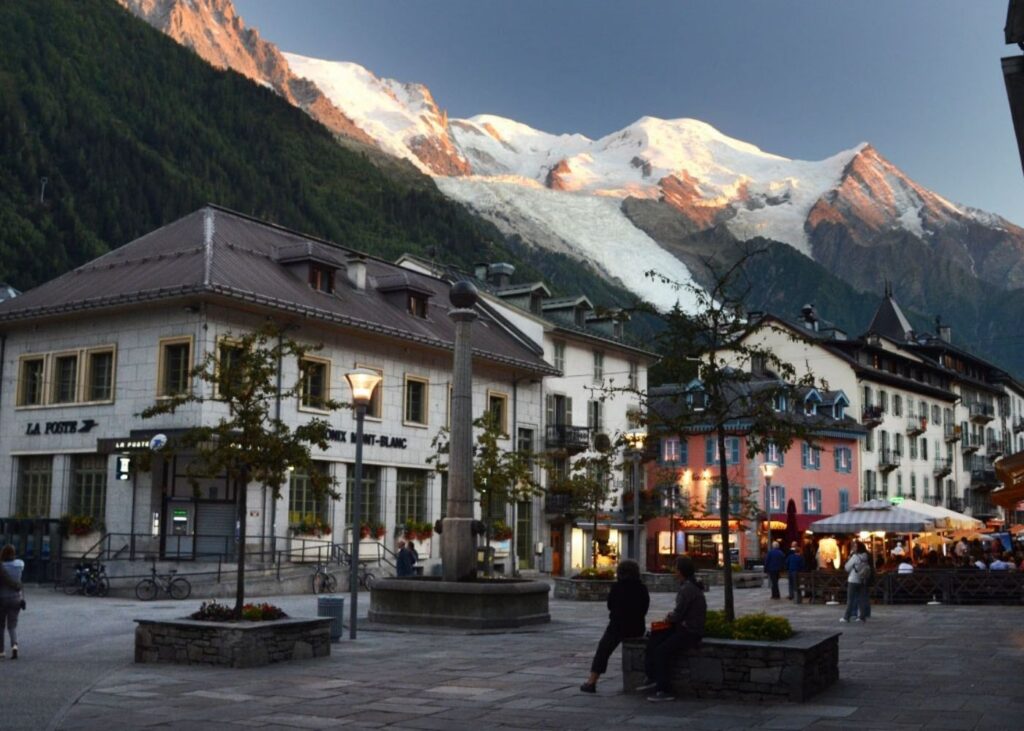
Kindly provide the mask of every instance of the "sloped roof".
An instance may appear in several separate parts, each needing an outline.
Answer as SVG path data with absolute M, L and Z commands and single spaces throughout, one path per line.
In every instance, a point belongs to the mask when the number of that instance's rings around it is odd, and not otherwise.
M 274 310 L 299 314 L 328 323 L 449 350 L 454 348 L 454 324 L 447 315 L 449 282 L 421 274 L 367 256 L 367 289 L 358 291 L 339 275 L 334 294 L 315 291 L 305 280 L 278 262 L 282 253 L 291 260 L 302 251 L 318 262 L 341 262 L 358 252 L 212 205 L 170 223 L 76 269 L 0 305 L 0 322 L 9 324 L 73 312 L 116 307 L 180 297 L 218 298 L 241 301 Z M 475 356 L 542 374 L 559 372 L 543 360 L 542 351 L 507 323 L 497 321 L 481 308 L 479 322 L 472 332 Z M 377 287 L 378 282 L 394 283 L 397 275 L 414 289 L 431 295 L 426 319 L 415 316 L 389 303 Z
M 884 336 L 898 343 L 905 343 L 913 331 L 912 327 L 893 296 L 891 289 L 887 287 L 886 294 L 879 305 L 869 326 L 868 331 Z

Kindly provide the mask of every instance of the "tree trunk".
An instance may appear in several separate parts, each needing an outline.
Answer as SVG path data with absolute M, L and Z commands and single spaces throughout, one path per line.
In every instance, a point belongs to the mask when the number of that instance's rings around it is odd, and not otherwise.
M 724 609 L 726 621 L 730 622 L 734 621 L 735 617 L 731 562 L 731 555 L 729 547 L 729 537 L 730 491 L 727 470 L 727 455 L 725 449 L 725 431 L 719 428 L 716 435 L 718 450 L 720 477 L 720 503 L 719 507 L 720 527 L 720 535 L 722 540 L 723 564 Z
M 237 488 L 237 509 L 236 513 L 237 527 L 237 567 L 236 598 L 234 610 L 236 617 L 241 617 L 245 596 L 245 560 L 246 532 L 247 500 L 248 470 L 244 470 L 240 483 Z

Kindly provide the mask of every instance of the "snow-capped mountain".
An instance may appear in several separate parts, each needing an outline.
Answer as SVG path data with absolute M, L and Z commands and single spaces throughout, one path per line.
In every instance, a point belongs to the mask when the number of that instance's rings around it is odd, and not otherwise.
M 283 54 L 242 23 L 227 0 L 118 0 L 128 8 L 216 65 L 227 66 L 271 87 L 322 120 L 316 110 L 331 109 L 347 122 L 328 126 L 343 135 L 367 141 L 433 175 L 440 190 L 529 243 L 563 251 L 591 263 L 638 294 L 666 306 L 679 294 L 642 276 L 654 267 L 682 283 L 691 281 L 687 267 L 670 253 L 676 243 L 623 212 L 627 199 L 644 199 L 680 213 L 690 234 L 717 227 L 742 240 L 759 236 L 787 243 L 861 289 L 877 289 L 879 275 L 891 279 L 923 273 L 890 269 L 875 254 L 897 245 L 926 255 L 903 267 L 942 262 L 951 269 L 1004 288 L 1024 287 L 1024 229 L 992 214 L 957 205 L 917 184 L 866 143 L 819 161 L 790 160 L 728 136 L 699 120 L 642 117 L 627 127 L 594 140 L 579 134 L 551 134 L 492 114 L 450 120 L 425 85 L 380 78 L 358 64 Z M 305 106 L 293 91 L 299 86 L 318 104 Z

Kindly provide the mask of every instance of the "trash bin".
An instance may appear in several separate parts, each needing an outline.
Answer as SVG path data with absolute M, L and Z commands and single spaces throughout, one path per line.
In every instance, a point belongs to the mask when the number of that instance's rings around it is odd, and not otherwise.
M 333 620 L 330 626 L 330 638 L 332 642 L 339 641 L 343 633 L 343 624 L 345 597 L 333 595 L 323 595 L 318 596 L 317 607 L 317 616 L 322 617 L 329 617 Z

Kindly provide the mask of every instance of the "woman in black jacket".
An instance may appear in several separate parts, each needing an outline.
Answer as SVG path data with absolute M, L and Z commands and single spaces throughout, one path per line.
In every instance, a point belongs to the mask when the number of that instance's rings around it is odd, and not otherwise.
M 643 636 L 646 630 L 646 616 L 650 601 L 648 590 L 641 580 L 638 562 L 631 560 L 623 560 L 617 566 L 617 580 L 610 590 L 607 605 L 610 613 L 609 622 L 599 643 L 592 664 L 589 679 L 580 686 L 580 690 L 587 693 L 595 693 L 598 678 L 607 671 L 609 657 L 623 639 Z

